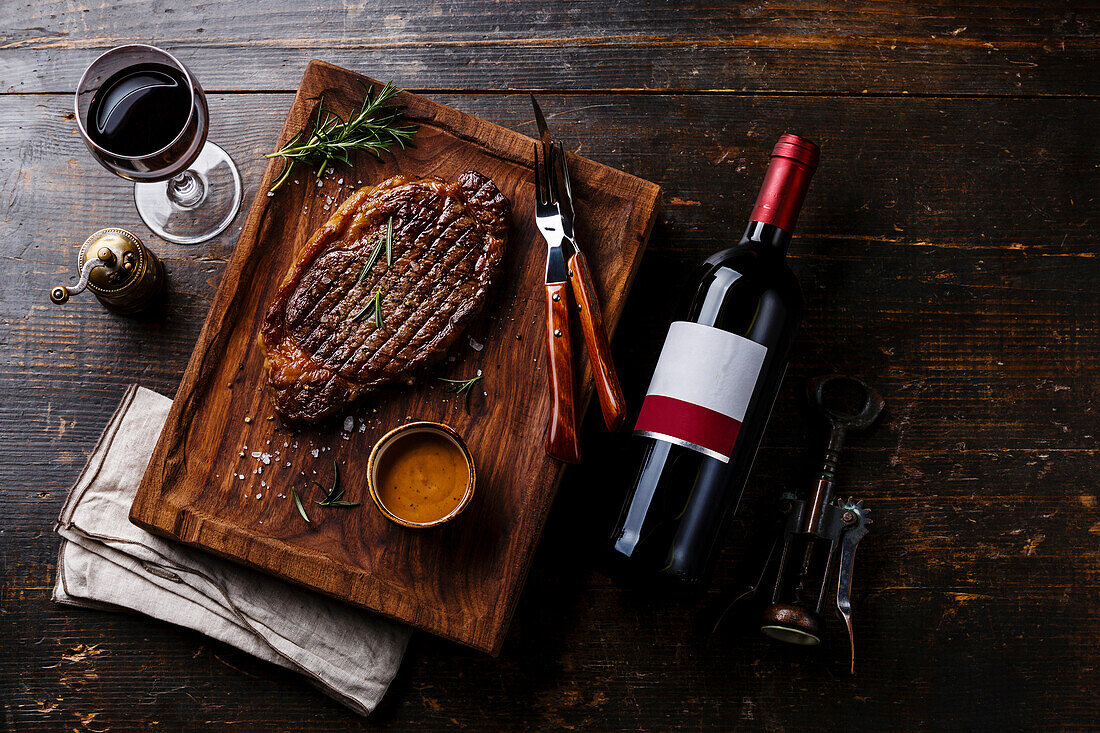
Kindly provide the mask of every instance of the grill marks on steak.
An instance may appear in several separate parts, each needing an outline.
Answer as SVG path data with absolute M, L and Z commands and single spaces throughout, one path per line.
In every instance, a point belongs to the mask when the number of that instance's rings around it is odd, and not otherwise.
M 262 333 L 275 409 L 289 419 L 312 421 L 328 416 L 360 395 L 390 381 L 412 382 L 415 370 L 442 356 L 482 307 L 502 261 L 509 222 L 509 203 L 488 178 L 469 170 L 454 184 L 435 179 L 417 180 L 399 176 L 355 192 L 314 235 L 292 267 L 265 315 Z M 380 289 L 384 327 L 378 327 L 372 307 L 358 319 L 352 318 L 370 304 Z M 387 268 L 384 248 L 387 223 L 393 217 L 392 262 Z M 375 248 L 383 248 L 370 271 L 359 279 Z

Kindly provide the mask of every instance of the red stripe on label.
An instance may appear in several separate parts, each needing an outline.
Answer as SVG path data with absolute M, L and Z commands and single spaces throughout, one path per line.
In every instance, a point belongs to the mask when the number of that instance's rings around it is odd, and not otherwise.
M 728 458 L 732 453 L 742 422 L 710 409 L 663 395 L 647 395 L 644 400 L 634 431 L 646 431 L 663 434 L 689 442 L 720 454 Z

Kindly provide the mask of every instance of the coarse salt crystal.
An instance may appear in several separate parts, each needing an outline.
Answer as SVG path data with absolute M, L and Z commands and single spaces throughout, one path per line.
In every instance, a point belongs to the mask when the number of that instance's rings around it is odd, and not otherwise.
M 311 451 L 311 455 L 315 458 L 316 458 L 318 457 L 320 453 L 319 449 L 315 448 Z
M 347 416 L 344 422 L 343 428 L 345 432 L 350 432 L 353 430 L 355 422 L 353 416 Z

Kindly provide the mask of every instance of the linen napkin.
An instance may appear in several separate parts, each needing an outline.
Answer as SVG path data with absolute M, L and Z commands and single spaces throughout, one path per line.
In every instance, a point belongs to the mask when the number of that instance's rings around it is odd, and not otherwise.
M 55 529 L 63 537 L 53 598 L 60 603 L 102 609 L 128 609 L 201 632 L 280 666 L 302 673 L 307 680 L 351 709 L 365 716 L 377 706 L 399 667 L 412 629 L 196 550 L 161 539 L 131 524 L 127 515 L 171 405 L 171 399 L 132 384 L 109 423 L 67 499 Z

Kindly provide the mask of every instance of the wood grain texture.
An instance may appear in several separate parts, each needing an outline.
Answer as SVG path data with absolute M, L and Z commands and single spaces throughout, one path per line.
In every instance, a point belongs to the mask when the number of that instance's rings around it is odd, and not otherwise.
M 834 0 L 810 4 L 788 1 L 760 4 L 668 4 L 651 0 L 617 1 L 612 13 L 605 2 L 534 3 L 469 0 L 458 4 L 445 2 L 317 0 L 307 9 L 267 2 L 235 3 L 217 8 L 163 4 L 157 0 L 128 0 L 63 9 L 53 2 L 12 3 L 0 31 L 0 92 L 63 92 L 75 87 L 80 70 L 101 52 L 125 42 L 156 42 L 178 53 L 208 91 L 295 89 L 302 67 L 317 56 L 349 68 L 367 69 L 408 89 L 542 90 L 547 89 L 687 90 L 799 95 L 808 93 L 938 95 L 1094 95 L 1100 93 L 1100 77 L 1084 72 L 1100 62 L 1096 39 L 1100 10 L 1082 3 L 990 3 L 980 0 L 916 4 Z
M 257 194 L 131 510 L 131 519 L 140 526 L 485 651 L 498 652 L 562 471 L 540 450 L 548 399 L 532 399 L 544 383 L 540 341 L 545 319 L 537 293 L 542 289 L 545 252 L 533 221 L 532 139 L 408 93 L 400 95 L 407 119 L 419 125 L 414 146 L 379 163 L 363 154 L 354 167 L 327 176 L 318 187 L 306 169 L 291 180 L 305 180 L 273 195 Z M 276 417 L 266 391 L 265 357 L 257 339 L 264 312 L 297 252 L 350 191 L 398 175 L 454 180 L 471 168 L 490 178 L 512 204 L 513 221 L 503 272 L 492 303 L 451 352 L 446 368 L 427 371 L 413 388 L 384 388 L 330 419 L 310 426 L 286 424 Z M 475 458 L 479 480 L 475 501 L 456 519 L 432 533 L 399 527 L 375 511 L 314 511 L 308 527 L 297 514 L 291 489 L 309 498 L 311 480 L 330 481 L 337 465 L 348 498 L 365 502 L 369 448 L 389 430 L 412 419 L 445 422 L 460 432 Z M 597 246 L 592 252 L 615 325 L 656 215 L 657 186 L 579 157 L 573 167 L 577 181 L 578 225 Z M 381 84 L 316 60 L 308 66 L 276 148 L 302 128 L 320 96 L 342 117 L 354 110 L 366 84 Z M 556 349 L 547 369 L 566 376 L 570 435 L 575 443 L 570 352 Z M 484 376 L 470 400 L 449 398 L 435 378 L 468 379 L 474 373 Z M 259 187 L 264 193 L 281 173 L 281 161 L 271 162 Z M 591 392 L 591 381 L 576 386 L 578 396 Z M 569 318 L 562 299 L 559 315 Z
M 462 2 L 406 8 L 320 1 L 302 9 L 233 3 L 193 5 L 8 4 L 0 9 L 7 45 L 62 30 L 53 47 L 0 48 L 2 87 L 61 94 L 0 94 L 0 255 L 10 274 L 0 294 L 0 656 L 0 730 L 273 730 L 1090 730 L 1100 718 L 1100 573 L 1096 427 L 1100 361 L 1097 116 L 1096 9 L 1084 3 L 818 4 L 763 3 L 735 6 L 600 5 Z M 242 223 L 212 243 L 190 248 L 161 243 L 144 229 L 133 208 L 130 187 L 95 166 L 66 116 L 81 65 L 121 34 L 176 41 L 208 88 L 261 91 L 212 95 L 212 138 L 236 156 L 251 200 L 307 59 L 318 56 L 395 79 L 454 87 L 432 98 L 515 130 L 535 134 L 528 99 L 507 86 L 563 89 L 540 94 L 556 131 L 580 154 L 662 185 L 665 203 L 612 345 L 626 395 L 641 395 L 680 293 L 698 261 L 739 234 L 778 133 L 800 131 L 823 145 L 823 155 L 790 254 L 807 298 L 806 321 L 712 589 L 701 598 L 669 599 L 612 584 L 593 561 L 627 483 L 630 437 L 607 435 L 591 410 L 584 428 L 585 463 L 567 471 L 499 659 L 420 634 L 380 711 L 362 721 L 286 672 L 208 639 L 143 617 L 64 608 L 48 602 L 58 542 L 50 531 L 64 497 L 129 380 L 174 395 Z M 817 457 L 800 400 L 805 378 L 833 369 L 859 374 L 882 391 L 890 404 L 881 424 L 847 448 L 841 487 L 874 507 L 876 523 L 859 550 L 853 599 L 859 660 L 855 678 L 844 675 L 844 632 L 829 619 L 824 647 L 810 651 L 777 646 L 733 620 L 709 634 L 745 556 L 746 536 L 778 490 L 806 480 Z M 163 311 L 145 321 L 120 320 L 79 296 L 60 309 L 45 302 L 47 288 L 72 275 L 76 249 L 91 230 L 109 223 L 137 230 L 168 265 L 170 295 Z M 563 16 L 578 21 L 556 31 L 536 22 Z

